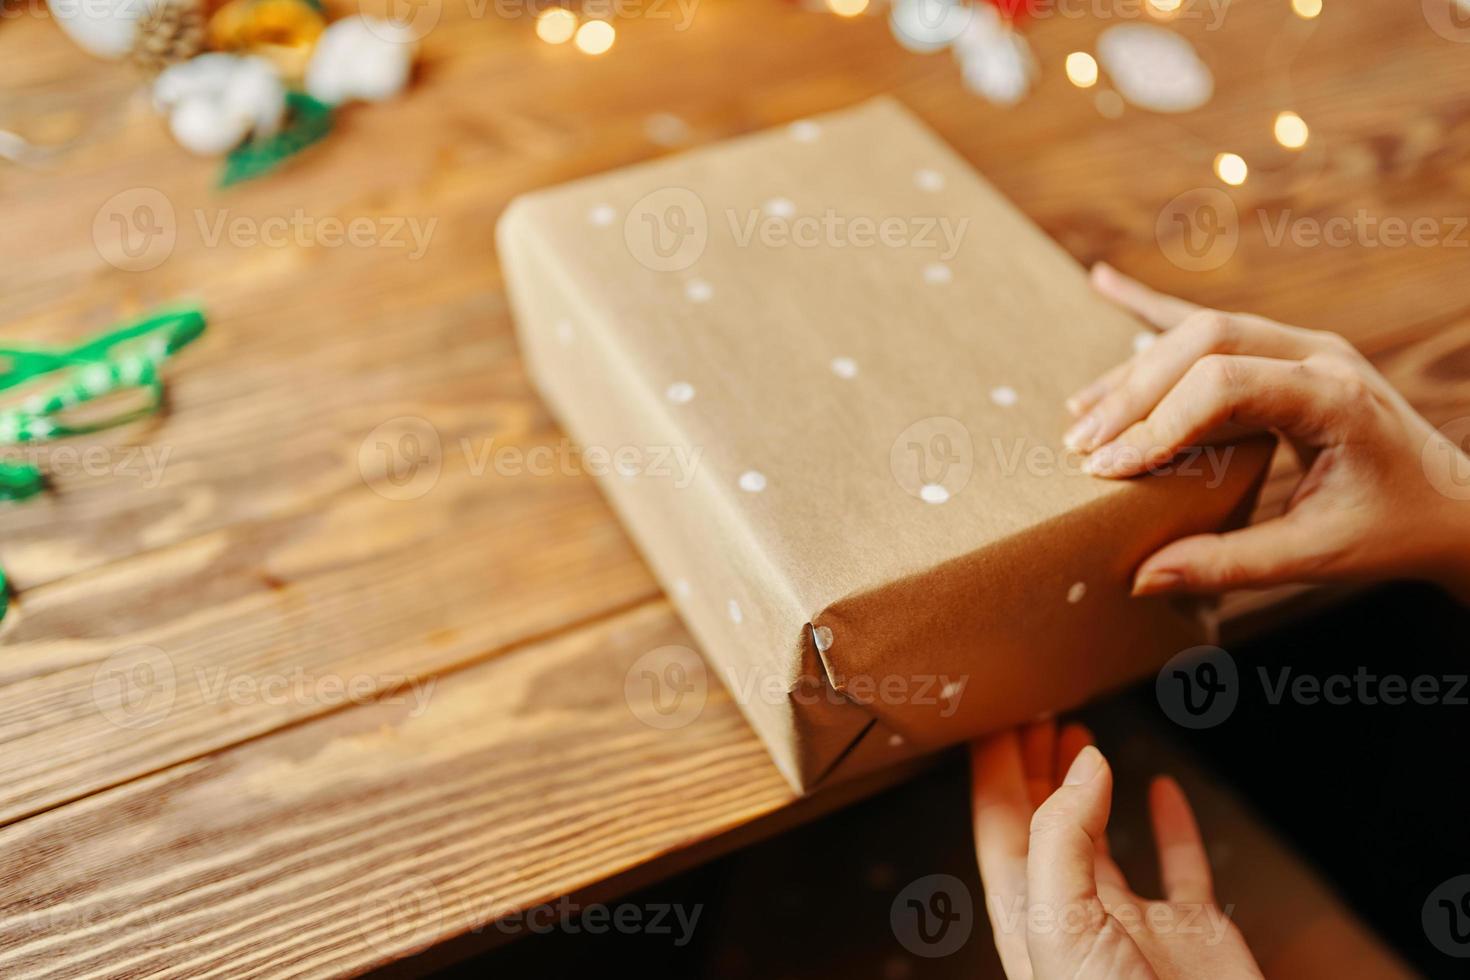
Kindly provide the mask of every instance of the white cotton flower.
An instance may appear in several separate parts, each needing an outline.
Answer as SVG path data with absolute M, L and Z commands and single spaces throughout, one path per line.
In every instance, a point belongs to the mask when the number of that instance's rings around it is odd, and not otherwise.
M 1128 102 L 1145 109 L 1166 113 L 1186 112 L 1207 104 L 1213 93 L 1213 78 L 1209 69 L 1199 58 L 1192 44 L 1184 37 L 1160 26 L 1145 24 L 1127 24 L 1110 26 L 1098 37 L 1097 48 L 1099 59 L 1119 92 Z
M 927 53 L 940 50 L 952 43 L 963 33 L 975 14 L 973 6 L 963 0 L 893 0 L 889 20 L 891 32 L 900 45 L 915 53 Z
M 116 60 L 125 57 L 133 48 L 137 34 L 137 22 L 155 5 L 149 0 L 49 0 L 48 6 L 52 20 L 77 44 L 87 52 L 98 57 Z
M 393 97 L 407 86 L 416 50 L 415 34 L 407 24 L 358 15 L 341 19 L 328 26 L 318 41 L 307 69 L 304 83 L 307 92 L 314 98 L 331 106 L 354 100 L 381 101 Z
M 992 7 L 983 4 L 976 7 L 963 33 L 954 41 L 954 49 L 967 87 L 992 102 L 1004 106 L 1015 105 L 1027 94 L 1037 73 L 1036 61 L 1026 40 L 1001 19 Z
M 248 137 L 270 136 L 280 128 L 285 112 L 285 88 L 273 65 L 262 58 L 210 53 L 167 67 L 153 85 L 153 105 L 158 112 L 168 115 L 171 132 L 183 147 L 200 155 L 216 155 L 228 152 Z

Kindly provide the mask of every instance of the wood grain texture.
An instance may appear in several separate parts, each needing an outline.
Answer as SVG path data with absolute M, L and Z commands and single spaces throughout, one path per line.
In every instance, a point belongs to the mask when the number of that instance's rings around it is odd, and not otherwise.
M 664 731 L 643 724 L 620 696 L 626 672 L 647 649 L 690 640 L 661 600 L 554 641 L 534 645 L 442 679 L 422 704 L 377 702 L 122 786 L 0 831 L 7 867 L 0 892 L 0 974 L 33 976 L 340 975 L 403 955 L 723 831 L 791 803 L 791 793 L 721 686 L 711 683 L 697 724 Z
M 572 468 L 547 477 L 510 476 L 485 463 L 492 448 L 561 447 L 561 436 L 529 388 L 517 358 L 493 252 L 493 221 L 515 193 L 662 154 L 644 128 L 651 112 L 679 114 L 698 144 L 895 92 L 1083 263 L 1104 258 L 1159 287 L 1211 304 L 1346 333 L 1437 423 L 1470 414 L 1470 311 L 1464 249 L 1273 245 L 1267 230 L 1282 214 L 1457 217 L 1470 184 L 1470 59 L 1427 29 L 1417 5 L 1374 0 L 1327 12 L 1308 35 L 1273 4 L 1233 4 L 1218 30 L 1182 22 L 1217 74 L 1217 100 L 1181 122 L 1134 111 L 1108 121 L 1059 72 L 1064 52 L 1091 47 L 1104 24 L 1093 18 L 1047 18 L 1029 31 L 1044 71 L 1032 99 L 1008 113 L 965 93 L 951 58 L 902 52 L 879 16 L 844 21 L 775 0 L 702 0 L 687 31 L 656 17 L 621 20 L 617 47 L 601 60 L 534 42 L 528 18 L 445 0 L 412 91 L 397 102 L 348 109 L 335 136 L 280 174 L 224 192 L 213 190 L 217 164 L 185 156 L 148 109 L 128 68 L 86 58 L 34 7 L 0 25 L 0 124 L 48 140 L 87 136 L 48 171 L 0 168 L 0 320 L 6 340 L 74 339 L 153 304 L 197 297 L 211 312 L 211 332 L 170 367 L 170 412 L 86 443 L 108 448 L 100 470 L 46 455 L 56 492 L 22 507 L 0 509 L 0 554 L 20 593 L 0 633 L 0 700 L 1 974 L 34 967 L 74 976 L 132 971 L 347 973 L 416 948 L 415 938 L 364 941 L 352 903 L 410 866 L 444 871 L 444 908 L 533 901 L 711 848 L 716 834 L 797 810 L 723 695 L 683 733 L 680 749 L 628 722 L 616 660 L 675 627 L 652 622 L 657 589 L 590 481 Z M 1251 159 L 1255 177 L 1232 195 L 1240 218 L 1240 247 L 1220 270 L 1192 273 L 1171 263 L 1154 237 L 1158 211 L 1179 192 L 1211 184 L 1209 156 L 1226 147 Z M 170 201 L 178 240 L 164 263 L 141 273 L 107 265 L 94 238 L 94 221 L 112 196 L 151 187 Z M 292 219 L 434 222 L 422 257 L 398 247 L 212 240 L 220 222 Z M 428 420 L 439 441 L 437 482 L 420 498 L 392 499 L 371 463 L 382 424 L 407 417 Z M 1314 147 L 1295 165 L 1269 143 L 1270 116 L 1288 103 L 1312 123 Z M 454 680 L 428 713 L 405 721 L 407 694 Z M 1290 77 L 1267 67 L 1272 44 L 1300 45 Z M 498 817 L 473 831 L 479 854 L 457 839 L 474 809 Z M 1271 481 L 1263 514 L 1286 498 L 1289 472 Z M 120 699 L 118 679 L 143 677 L 142 698 Z M 375 780 L 365 760 L 379 751 L 398 761 Z M 470 926 L 452 913 L 426 943 Z M 135 448 L 167 458 L 153 481 Z M 604 828 L 593 816 L 608 800 L 622 808 Z M 309 694 L 272 693 L 305 678 Z

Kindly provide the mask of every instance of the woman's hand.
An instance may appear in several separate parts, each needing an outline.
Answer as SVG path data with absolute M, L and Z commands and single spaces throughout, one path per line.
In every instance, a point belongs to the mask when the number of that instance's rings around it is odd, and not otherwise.
M 1144 562 L 1135 576 L 1134 594 L 1207 593 L 1295 581 L 1364 580 L 1399 576 L 1433 579 L 1470 598 L 1470 503 L 1442 490 L 1463 485 L 1470 461 L 1462 450 L 1434 428 L 1340 335 L 1279 324 L 1261 317 L 1210 310 L 1156 292 L 1100 263 L 1091 276 L 1096 290 L 1165 331 L 1156 342 L 1069 399 L 1067 408 L 1079 418 L 1064 438 L 1069 448 L 1088 454 L 1087 471 L 1109 479 L 1135 476 L 1163 463 L 1226 424 L 1280 432 L 1294 447 L 1306 472 L 1282 516 L 1242 530 L 1188 537 L 1165 546 Z
M 1194 816 L 1178 785 L 1165 777 L 1155 781 L 1149 797 L 1166 901 L 1144 900 L 1133 892 L 1108 853 L 1105 832 L 1111 803 L 1112 771 L 1084 727 L 1069 724 L 1058 737 L 1054 722 L 1046 721 L 980 741 L 972 747 L 974 828 L 985 901 L 1002 963 L 1009 978 L 1217 978 L 1260 977 L 1259 969 L 1235 926 L 1214 903 L 1211 874 Z

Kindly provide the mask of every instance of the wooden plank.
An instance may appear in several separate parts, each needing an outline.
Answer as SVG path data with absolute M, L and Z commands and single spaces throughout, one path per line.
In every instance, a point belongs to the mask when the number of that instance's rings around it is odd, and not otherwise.
M 651 648 L 690 641 L 661 601 L 442 679 L 421 711 L 409 700 L 360 707 L 138 780 L 0 830 L 8 872 L 0 886 L 0 974 L 33 976 L 341 975 L 389 960 L 760 817 L 792 802 L 791 793 L 722 687 L 711 680 L 697 724 L 665 731 L 643 724 L 620 695 L 628 669 Z
M 264 525 L 242 524 L 39 590 L 13 631 L 1 676 L 23 676 L 0 688 L 0 821 L 10 820 L 312 716 L 344 708 L 388 689 L 417 682 L 504 647 L 652 597 L 657 589 L 588 480 L 562 474 L 516 479 L 475 476 L 468 459 L 449 454 L 429 506 L 379 496 L 362 488 L 328 512 L 308 511 Z

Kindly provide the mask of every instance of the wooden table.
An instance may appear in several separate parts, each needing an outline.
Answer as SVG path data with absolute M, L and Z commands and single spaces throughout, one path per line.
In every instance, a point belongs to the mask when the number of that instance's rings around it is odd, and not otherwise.
M 1281 2 L 1238 3 L 1218 30 L 1184 23 L 1217 74 L 1218 98 L 1179 122 L 1132 111 L 1109 121 L 1059 71 L 1065 52 L 1092 46 L 1100 20 L 1050 17 L 1030 30 L 1044 73 L 1030 101 L 1007 113 L 964 92 L 952 59 L 903 52 L 879 16 L 847 21 L 776 0 L 702 0 L 688 29 L 653 14 L 620 20 L 617 47 L 600 59 L 536 42 L 529 18 L 445 0 L 409 96 L 343 112 L 338 133 L 284 172 L 222 193 L 213 187 L 218 165 L 186 156 L 136 96 L 130 70 L 83 56 L 34 8 L 0 22 L 4 125 L 49 140 L 86 136 L 49 171 L 0 168 L 0 306 L 6 339 L 75 339 L 154 304 L 195 297 L 209 308 L 210 333 L 171 365 L 168 413 L 90 441 L 102 456 L 51 458 L 55 493 L 0 513 L 0 553 L 18 594 L 0 637 L 0 975 L 342 974 L 390 962 L 556 896 L 610 894 L 841 803 L 863 786 L 796 802 L 726 695 L 716 690 L 695 724 L 669 733 L 642 725 L 623 700 L 624 671 L 646 649 L 690 640 L 590 480 L 570 471 L 512 478 L 483 465 L 493 448 L 564 445 L 520 368 L 493 247 L 494 220 L 515 193 L 667 152 L 648 135 L 650 113 L 677 114 L 698 144 L 895 92 L 1084 263 L 1102 258 L 1179 295 L 1348 334 L 1438 423 L 1470 414 L 1470 305 L 1465 248 L 1272 245 L 1265 215 L 1455 217 L 1470 191 L 1470 49 L 1431 33 L 1417 5 L 1384 0 L 1331 5 L 1306 37 Z M 1242 216 L 1238 253 L 1207 274 L 1172 265 L 1154 237 L 1159 208 L 1185 189 L 1214 185 L 1209 162 L 1217 148 L 1242 152 L 1256 169 L 1234 198 Z M 110 211 L 141 187 L 157 190 L 173 210 L 174 248 L 156 268 L 129 272 L 103 260 Z M 407 500 L 374 470 L 378 439 L 400 435 L 406 417 L 428 420 L 440 440 L 432 488 Z M 1273 113 L 1289 106 L 1313 126 L 1307 161 L 1293 165 L 1269 140 Z M 250 235 L 327 218 L 368 218 L 369 241 L 335 245 L 317 228 L 259 244 Z M 1290 78 L 1262 69 L 1272 39 L 1301 47 Z M 436 222 L 421 257 L 388 239 L 410 221 Z

